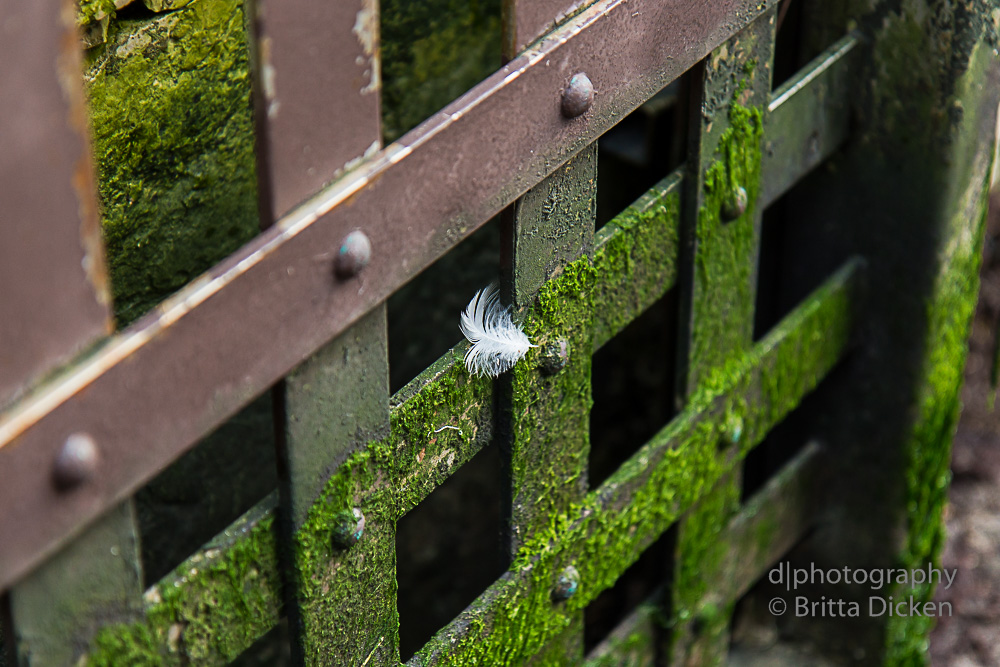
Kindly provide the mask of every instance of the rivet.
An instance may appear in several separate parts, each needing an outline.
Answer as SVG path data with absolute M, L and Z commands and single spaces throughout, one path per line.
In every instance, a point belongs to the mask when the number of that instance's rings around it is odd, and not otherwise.
M 731 221 L 740 217 L 746 212 L 748 204 L 748 195 L 744 187 L 737 185 L 730 193 L 723 205 L 721 211 L 723 218 L 727 221 Z
M 547 344 L 543 347 L 540 364 L 541 369 L 548 375 L 554 375 L 563 369 L 566 365 L 568 361 L 569 351 L 569 343 L 564 339 L 558 339 L 558 340 Z
M 349 233 L 342 242 L 336 258 L 336 274 L 342 278 L 349 278 L 358 274 L 370 261 L 372 248 L 370 240 L 365 233 L 358 229 Z
M 365 524 L 365 518 L 359 508 L 354 508 L 350 511 L 345 511 L 338 514 L 336 520 L 332 536 L 334 545 L 342 549 L 346 549 L 351 547 L 358 543 L 363 535 Z
M 561 572 L 553 589 L 552 596 L 555 601 L 565 601 L 572 597 L 578 590 L 580 581 L 580 575 L 574 566 L 568 566 Z
M 581 72 L 573 75 L 562 95 L 561 108 L 562 114 L 568 118 L 574 118 L 583 114 L 591 107 L 594 97 L 594 88 L 592 82 L 586 74 Z
M 53 465 L 53 479 L 57 487 L 62 490 L 68 490 L 92 479 L 96 473 L 99 455 L 97 446 L 93 438 L 86 434 L 80 433 L 74 433 L 67 438 Z
M 725 423 L 723 436 L 720 442 L 720 449 L 738 445 L 742 437 L 743 429 L 743 420 L 741 416 L 736 414 L 731 414 L 727 419 Z

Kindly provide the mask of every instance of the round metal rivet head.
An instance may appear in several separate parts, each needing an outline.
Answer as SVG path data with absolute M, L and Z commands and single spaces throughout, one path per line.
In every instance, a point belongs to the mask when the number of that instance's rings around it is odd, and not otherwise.
M 96 443 L 88 434 L 74 433 L 67 438 L 55 460 L 53 467 L 53 479 L 57 487 L 62 490 L 68 490 L 92 479 L 96 473 L 98 464 L 99 454 Z
M 575 567 L 569 566 L 561 572 L 553 589 L 552 596 L 555 601 L 565 601 L 574 595 L 579 588 L 580 578 L 579 574 Z
M 365 233 L 359 230 L 355 230 L 348 234 L 344 239 L 338 251 L 336 262 L 336 274 L 343 278 L 349 278 L 358 274 L 370 261 L 372 248 L 370 240 Z
M 350 511 L 345 511 L 338 514 L 333 531 L 332 537 L 334 545 L 342 549 L 346 549 L 351 547 L 358 543 L 363 535 L 365 524 L 365 518 L 359 508 L 354 508 Z
M 742 216 L 746 212 L 748 204 L 748 195 L 744 187 L 738 186 L 731 191 L 724 204 L 721 212 L 724 219 L 728 221 L 734 220 Z
M 546 344 L 542 351 L 540 366 L 543 372 L 549 375 L 554 375 L 563 369 L 568 362 L 569 350 L 569 344 L 564 338 L 559 340 Z
M 592 82 L 586 74 L 581 72 L 573 75 L 562 95 L 561 108 L 562 114 L 568 118 L 574 118 L 583 114 L 591 107 L 594 97 L 594 88 Z
M 727 418 L 719 445 L 719 449 L 725 449 L 739 444 L 741 442 L 744 425 L 741 415 L 733 414 Z

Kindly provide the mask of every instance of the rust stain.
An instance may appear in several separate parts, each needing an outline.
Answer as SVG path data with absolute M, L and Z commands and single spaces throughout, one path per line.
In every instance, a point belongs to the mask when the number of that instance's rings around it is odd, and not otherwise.
M 92 285 L 97 302 L 106 308 L 110 308 L 111 300 L 108 275 L 105 258 L 100 216 L 96 195 L 96 176 L 92 156 L 89 125 L 82 83 L 81 37 L 75 23 L 76 3 L 72 0 L 64 0 L 61 5 L 60 19 L 63 26 L 63 32 L 57 62 L 57 70 L 61 88 L 68 104 L 67 123 L 80 138 L 81 153 L 73 172 L 72 185 L 77 197 L 80 222 L 80 239 L 84 253 L 82 264 L 88 282 Z M 106 320 L 105 331 L 110 333 L 113 326 L 110 313 Z
M 378 0 L 362 0 L 362 7 L 357 13 L 355 22 L 352 31 L 356 36 L 364 54 L 368 57 L 366 61 L 360 57 L 358 65 L 365 68 L 363 73 L 368 82 L 359 89 L 362 94 L 377 93 L 381 87 L 380 76 L 380 58 L 378 46 L 379 28 Z

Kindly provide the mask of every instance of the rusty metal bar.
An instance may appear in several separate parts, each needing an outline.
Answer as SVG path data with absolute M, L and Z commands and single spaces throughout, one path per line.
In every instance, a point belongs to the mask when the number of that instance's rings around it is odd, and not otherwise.
M 106 508 L 128 495 L 219 423 L 265 389 L 585 145 L 755 17 L 772 4 L 733 0 L 708 4 L 693 0 L 604 0 L 593 5 L 417 129 L 297 209 L 234 256 L 194 282 L 89 359 L 10 411 L 0 423 L 0 507 L 0 532 L 9 537 L 0 549 L 0 588 L 10 584 Z M 96 479 L 66 500 L 41 482 L 60 442 L 76 429 L 91 433 L 105 457 Z M 347 233 L 362 224 L 374 247 L 370 265 L 355 279 L 334 279 L 332 262 Z M 587 71 L 597 92 L 591 111 L 568 121 L 560 111 L 561 94 L 573 72 Z M 496 141 L 495 128 L 504 128 L 504 141 Z
M 505 0 L 502 9 L 504 28 L 503 55 L 505 59 L 509 60 L 515 57 L 531 43 L 549 31 L 555 26 L 594 0 Z
M 73 18 L 75 3 L 52 0 L 45 2 L 20 3 L 5 8 L 0 31 L 0 58 L 9 65 L 0 71 L 0 115 L 5 129 L 0 134 L 0 181 L 3 185 L 3 205 L 0 209 L 0 285 L 4 286 L 0 310 L 0 409 L 25 392 L 39 377 L 65 362 L 111 331 L 108 288 L 82 85 L 80 80 L 81 54 Z
M 348 655 L 367 655 L 373 665 L 398 663 L 398 639 L 383 636 L 395 616 L 394 522 L 354 507 L 344 507 L 346 526 L 333 527 L 339 556 L 358 579 L 353 599 L 313 594 L 308 583 L 326 563 L 318 563 L 299 539 L 311 513 L 322 510 L 320 496 L 332 472 L 366 442 L 386 436 L 389 429 L 389 397 L 386 308 L 382 302 L 291 372 L 275 391 L 279 417 L 280 482 L 283 511 L 281 530 L 284 537 L 292 651 L 296 664 L 329 665 Z M 260 0 L 256 4 L 257 58 L 255 69 L 263 94 L 257 96 L 258 169 L 263 215 L 268 223 L 315 192 L 322 185 L 381 148 L 378 1 L 370 0 L 331 3 L 321 0 L 295 0 L 291 3 Z M 357 231 L 336 250 L 335 273 L 342 279 L 350 279 L 366 266 L 371 252 L 367 237 Z M 350 627 L 352 632 L 334 632 L 330 619 L 338 619 L 337 627 Z M 361 561 L 384 564 L 377 568 L 361 566 Z
M 255 4 L 257 105 L 256 112 L 259 162 L 265 202 L 261 209 L 268 220 L 277 219 L 342 173 L 347 166 L 381 149 L 379 92 L 380 78 L 378 39 L 379 14 L 376 0 L 321 2 L 313 0 L 285 0 L 279 4 L 258 0 Z
M 0 137 L 0 178 L 4 199 L 0 217 L 0 285 L 4 286 L 0 334 L 0 407 L 32 385 L 41 375 L 66 362 L 113 329 L 82 82 L 81 49 L 75 23 L 76 2 L 51 0 L 6 7 L 0 27 L 0 55 L 7 65 L 0 73 L 0 118 L 5 125 Z M 99 618 L 136 618 L 140 609 L 142 577 L 134 505 L 128 498 L 104 510 L 96 522 L 9 591 L 8 649 L 22 667 L 74 663 L 99 627 Z M 44 462 L 34 483 L 63 498 L 70 498 L 98 472 L 100 457 L 89 434 L 77 430 L 56 444 L 56 455 Z M 29 521 L 33 519 L 12 515 L 12 520 Z

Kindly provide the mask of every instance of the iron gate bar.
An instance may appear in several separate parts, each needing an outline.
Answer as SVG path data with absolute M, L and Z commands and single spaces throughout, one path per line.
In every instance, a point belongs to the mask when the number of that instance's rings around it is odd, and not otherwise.
M 764 161 L 762 165 L 760 205 L 762 209 L 774 202 L 802 177 L 827 159 L 843 144 L 849 133 L 852 60 L 858 52 L 858 38 L 848 34 L 803 68 L 799 74 L 783 84 L 775 91 L 769 104 L 765 127 Z
M 678 408 L 688 401 L 709 378 L 734 360 L 742 358 L 752 347 L 763 208 L 760 199 L 764 127 L 771 90 L 776 16 L 773 8 L 710 54 L 697 69 L 692 94 L 689 133 L 691 139 L 686 166 L 680 233 L 679 279 L 680 294 L 676 397 Z M 670 664 L 719 664 L 725 659 L 733 600 L 703 608 L 697 606 L 708 581 L 701 573 L 712 570 L 725 555 L 725 543 L 711 537 L 720 534 L 739 510 L 742 471 L 739 467 L 721 479 L 678 524 L 670 592 L 672 631 L 664 646 Z M 736 413 L 719 436 L 718 446 L 723 449 L 742 448 L 742 415 Z
M 503 56 L 510 61 L 519 54 L 530 44 L 590 2 L 592 0 L 504 0 L 502 7 L 503 35 Z
M 287 608 L 294 663 L 324 665 L 336 663 L 339 656 L 367 654 L 379 665 L 399 655 L 394 637 L 385 642 L 384 628 L 395 623 L 395 525 L 376 516 L 355 517 L 353 507 L 343 508 L 341 540 L 365 539 L 363 562 L 351 568 L 354 578 L 363 581 L 349 599 L 331 595 L 309 595 L 313 564 L 297 537 L 331 472 L 368 441 L 386 436 L 389 429 L 389 382 L 386 305 L 383 301 L 286 375 L 274 392 L 280 463 L 278 467 L 282 507 L 282 534 Z M 257 59 L 254 68 L 264 94 L 255 96 L 257 108 L 258 167 L 263 219 L 270 223 L 345 170 L 382 148 L 380 113 L 379 28 L 378 4 L 372 0 L 330 3 L 322 0 L 295 0 L 291 3 L 255 0 Z M 335 259 L 338 276 L 346 276 L 365 267 L 363 236 L 349 247 L 343 242 Z M 331 618 L 354 632 L 333 632 Z
M 5 288 L 0 319 L 0 356 L 3 372 L 0 376 L 0 410 L 20 395 L 31 383 L 111 332 L 110 304 L 82 84 L 77 77 L 82 65 L 69 0 L 5 4 L 0 31 L 0 58 L 11 65 L 0 70 L 0 115 L 5 125 L 0 137 L 0 177 L 5 185 L 0 213 L 0 284 Z
M 381 148 L 379 91 L 378 6 L 376 0 L 340 0 L 331 3 L 318 0 L 284 0 L 280 2 L 252 1 L 254 12 L 257 87 L 256 110 L 258 165 L 259 175 L 271 183 L 261 191 L 271 193 L 263 198 L 262 215 L 270 221 L 288 212 L 343 172 L 354 161 L 370 156 Z
M 402 139 L 330 187 L 174 297 L 67 374 L 12 410 L 0 425 L 0 467 L 6 478 L 0 489 L 0 533 L 10 537 L 0 548 L 0 589 L 9 585 L 112 504 L 126 497 L 211 430 L 530 187 L 722 42 L 772 4 L 739 0 L 705 3 L 695 0 L 601 0 Z M 105 462 L 94 482 L 64 499 L 47 484 L 48 467 L 66 436 L 85 431 L 99 443 Z M 384 221 L 364 228 L 376 249 L 370 265 L 357 280 L 333 282 L 330 263 L 346 232 L 372 221 Z M 559 94 L 571 74 L 585 69 L 599 91 L 592 110 L 582 118 L 567 122 L 559 112 Z M 419 191 L 413 184 L 440 184 Z M 501 142 L 495 128 L 505 128 Z

